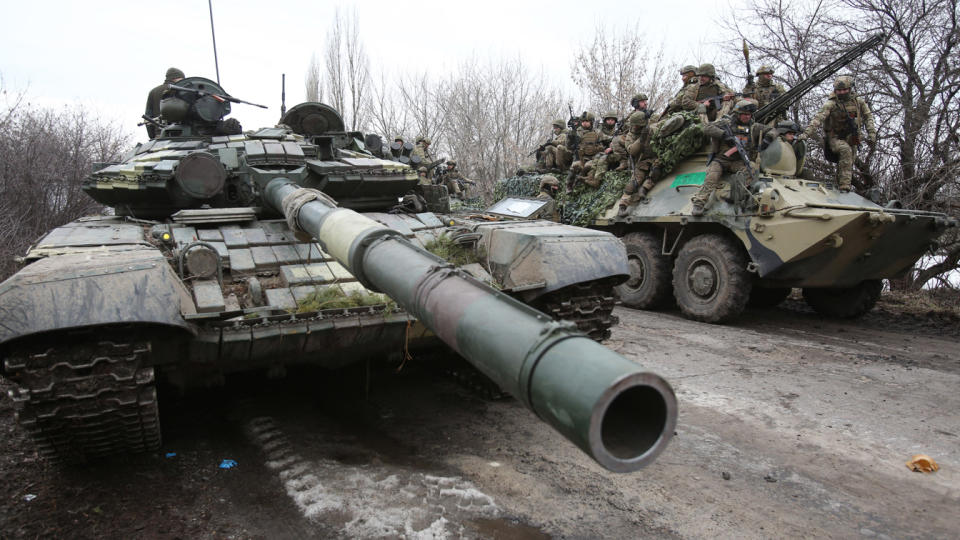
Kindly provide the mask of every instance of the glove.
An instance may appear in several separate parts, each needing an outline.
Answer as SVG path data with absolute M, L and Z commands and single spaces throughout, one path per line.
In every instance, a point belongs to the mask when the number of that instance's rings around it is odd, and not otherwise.
M 805 141 L 809 139 L 809 137 L 806 133 L 802 133 L 798 138 L 799 141 Z

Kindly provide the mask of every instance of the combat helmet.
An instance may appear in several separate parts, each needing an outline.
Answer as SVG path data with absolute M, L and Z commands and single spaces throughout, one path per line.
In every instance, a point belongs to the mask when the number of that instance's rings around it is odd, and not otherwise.
M 445 162 L 447 167 L 450 168 L 454 168 L 457 166 L 457 162 L 454 160 L 449 160 Z
M 746 99 L 740 99 L 734 106 L 732 110 L 733 114 L 752 114 L 757 111 L 757 105 L 754 100 Z
M 756 71 L 756 75 L 759 76 L 767 73 L 772 74 L 774 71 L 773 67 L 768 65 L 763 65 Z
M 431 139 L 425 136 L 418 136 L 415 142 L 418 143 L 422 142 L 426 145 L 428 145 L 432 144 L 432 143 Z
M 608 111 L 602 116 L 603 120 L 610 118 L 618 119 L 619 118 L 619 114 L 615 111 Z
M 704 63 L 697 68 L 696 73 L 697 76 L 703 76 L 716 77 L 716 73 L 715 69 L 713 65 L 709 63 Z
M 552 122 L 552 126 L 555 127 L 562 129 L 567 126 L 565 121 L 561 119 L 557 119 Z
M 539 186 L 539 190 L 542 192 L 552 187 L 555 188 L 559 188 L 560 184 L 557 178 L 551 175 L 545 175 L 541 177 Z
M 782 135 L 783 134 L 792 132 L 795 133 L 801 133 L 802 131 L 797 123 L 793 121 L 780 121 L 776 125 L 777 132 Z
M 594 122 L 595 120 L 595 115 L 589 111 L 585 111 L 579 120 L 583 121 L 587 121 Z
M 854 82 L 853 77 L 848 75 L 838 76 L 834 83 L 834 90 L 849 89 L 853 90 Z
M 696 73 L 698 69 L 696 66 L 692 65 L 684 65 L 680 70 L 680 74 L 682 75 L 688 72 L 692 72 Z
M 643 93 L 640 93 L 635 95 L 631 98 L 630 103 L 632 107 L 636 108 L 641 101 L 646 101 L 649 99 L 647 94 Z

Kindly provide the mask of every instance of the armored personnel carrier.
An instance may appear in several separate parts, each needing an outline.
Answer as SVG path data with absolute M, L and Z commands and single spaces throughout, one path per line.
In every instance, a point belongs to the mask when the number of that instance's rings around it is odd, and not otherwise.
M 624 305 L 642 309 L 656 308 L 675 300 L 685 317 L 715 323 L 732 319 L 748 305 L 773 306 L 784 300 L 793 288 L 802 288 L 805 301 L 821 315 L 854 318 L 870 310 L 881 295 L 882 279 L 902 276 L 932 247 L 946 228 L 958 225 L 944 214 L 904 209 L 894 205 L 881 206 L 859 194 L 840 192 L 832 179 L 814 179 L 802 171 L 806 148 L 803 141 L 791 142 L 778 138 L 760 153 L 751 173 L 730 174 L 703 216 L 692 216 L 691 197 L 704 181 L 708 158 L 706 140 L 699 151 L 677 164 L 639 204 L 630 207 L 626 215 L 619 215 L 616 204 L 594 220 L 589 226 L 617 234 L 627 247 L 632 278 L 617 288 Z M 789 106 L 883 36 L 874 36 L 756 112 L 753 121 L 765 123 L 785 112 Z
M 345 131 L 341 116 L 325 104 L 307 103 L 291 108 L 276 127 L 242 132 L 238 123 L 223 119 L 237 100 L 209 79 L 193 77 L 176 83 L 161 104 L 160 137 L 136 146 L 121 162 L 105 165 L 87 178 L 82 187 L 89 196 L 113 209 L 113 215 L 86 217 L 52 230 L 25 254 L 26 267 L 0 285 L 0 348 L 3 376 L 14 382 L 19 423 L 33 435 L 42 454 L 75 462 L 116 452 L 156 449 L 160 443 L 156 381 L 164 380 L 184 388 L 220 384 L 228 373 L 256 370 L 281 377 L 288 365 L 307 363 L 333 368 L 366 359 L 396 359 L 408 349 L 442 340 L 609 469 L 630 471 L 652 460 L 671 436 L 677 412 L 670 385 L 582 335 L 577 325 L 601 339 L 611 326 L 612 288 L 628 275 L 623 246 L 612 234 L 512 216 L 453 217 L 443 213 L 443 195 L 426 197 L 436 211 L 388 213 L 403 195 L 417 187 L 417 174 L 405 164 L 376 158 L 365 149 L 363 134 Z M 537 305 L 568 321 L 555 320 L 528 306 Z M 432 248 L 454 263 L 424 250 Z

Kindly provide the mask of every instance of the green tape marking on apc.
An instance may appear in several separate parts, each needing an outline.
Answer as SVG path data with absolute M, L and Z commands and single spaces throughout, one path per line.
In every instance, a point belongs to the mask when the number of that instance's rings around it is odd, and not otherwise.
M 705 180 L 705 172 L 700 172 L 696 173 L 690 173 L 677 176 L 669 188 L 675 188 L 679 186 L 694 185 L 702 185 Z

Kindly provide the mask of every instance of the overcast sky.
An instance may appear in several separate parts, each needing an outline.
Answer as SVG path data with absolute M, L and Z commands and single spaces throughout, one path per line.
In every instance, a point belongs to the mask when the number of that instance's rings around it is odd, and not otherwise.
M 357 12 L 363 41 L 374 69 L 423 70 L 441 74 L 468 56 L 521 57 L 532 69 L 542 68 L 559 85 L 569 85 L 570 60 L 577 45 L 590 39 L 598 25 L 611 31 L 636 25 L 656 43 L 665 42 L 670 59 L 683 64 L 713 61 L 714 21 L 743 0 L 698 0 L 642 3 L 617 0 L 597 2 L 573 1 L 530 2 L 508 1 L 463 2 L 425 0 L 389 2 L 374 0 L 359 2 L 290 0 L 270 3 L 251 0 L 213 0 L 221 84 L 237 98 L 268 105 L 267 111 L 236 104 L 233 114 L 248 128 L 275 124 L 279 115 L 281 73 L 287 73 L 287 108 L 304 99 L 303 78 L 312 53 L 323 54 L 324 37 L 336 7 Z M 215 78 L 207 0 L 105 0 L 82 2 L 59 0 L 5 1 L 0 9 L 0 75 L 8 92 L 26 91 L 30 101 L 43 105 L 79 103 L 121 123 L 140 140 L 146 137 L 143 129 L 136 127 L 149 89 L 162 82 L 165 69 L 173 65 L 190 74 Z

